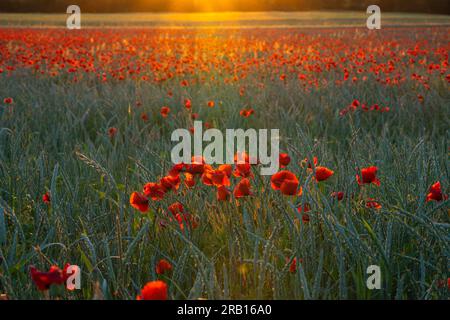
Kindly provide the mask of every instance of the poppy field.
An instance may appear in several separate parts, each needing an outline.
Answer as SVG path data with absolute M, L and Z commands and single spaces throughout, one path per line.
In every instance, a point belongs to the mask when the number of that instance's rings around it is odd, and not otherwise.
M 448 57 L 450 26 L 444 25 L 383 26 L 382 30 L 368 30 L 365 25 L 345 27 L 279 27 L 213 28 L 93 27 L 74 30 L 50 27 L 16 27 L 4 25 L 0 29 L 0 295 L 5 299 L 425 299 L 447 299 L 450 290 L 449 127 L 450 102 Z M 207 128 L 280 129 L 280 171 L 272 176 L 261 176 L 257 164 L 250 164 L 248 155 L 244 155 L 245 163 L 210 165 L 197 156 L 191 164 L 172 164 L 170 154 L 173 147 L 170 134 L 179 127 L 193 131 L 194 119 Z M 79 266 L 82 286 L 75 291 L 65 288 L 69 265 Z M 381 288 L 369 290 L 367 268 L 374 265 L 381 269 Z

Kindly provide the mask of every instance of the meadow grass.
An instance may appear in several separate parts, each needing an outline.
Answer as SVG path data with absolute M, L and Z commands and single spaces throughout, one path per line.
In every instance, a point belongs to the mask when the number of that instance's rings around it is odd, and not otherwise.
M 28 267 L 33 264 L 46 270 L 50 264 L 76 263 L 82 270 L 82 289 L 72 293 L 56 287 L 50 290 L 51 298 L 90 299 L 97 294 L 109 299 L 134 299 L 146 282 L 157 278 L 154 264 L 163 257 L 175 267 L 172 274 L 159 277 L 168 283 L 171 299 L 442 299 L 448 298 L 447 288 L 437 288 L 437 281 L 449 278 L 449 222 L 448 201 L 426 203 L 425 199 L 429 186 L 439 180 L 445 188 L 449 185 L 448 137 L 450 103 L 447 83 L 440 77 L 431 77 L 425 105 L 418 101 L 416 88 L 409 76 L 417 70 L 411 68 L 402 86 L 380 86 L 373 77 L 364 82 L 333 85 L 336 75 L 328 74 L 329 85 L 303 90 L 295 77 L 282 82 L 264 78 L 264 90 L 250 84 L 257 80 L 249 78 L 246 98 L 239 96 L 237 87 L 209 83 L 181 89 L 176 78 L 160 84 L 129 79 L 102 83 L 88 74 L 79 82 L 71 82 L 71 74 L 37 78 L 27 70 L 9 75 L 0 73 L 0 97 L 14 96 L 14 108 L 0 108 L 0 291 L 13 299 L 39 299 L 43 297 L 30 279 Z M 217 202 L 214 191 L 204 186 L 169 194 L 163 201 L 152 203 L 150 213 L 143 215 L 129 205 L 129 195 L 147 182 L 157 180 L 170 169 L 171 132 L 175 129 L 189 127 L 189 122 L 180 103 L 187 91 L 194 101 L 206 101 L 212 97 L 219 103 L 215 108 L 198 107 L 197 111 L 216 128 L 280 128 L 281 148 L 293 158 L 288 169 L 296 173 L 305 191 L 301 198 L 284 197 L 270 189 L 270 177 L 256 176 L 252 183 L 255 196 L 228 203 Z M 173 224 L 161 229 L 157 217 L 174 201 L 181 201 L 188 212 L 200 218 L 199 228 L 182 232 Z M 389 102 L 389 113 L 356 113 L 341 117 L 338 112 L 354 99 Z M 302 159 L 315 155 L 321 164 L 333 169 L 336 175 L 324 183 L 313 183 L 311 174 L 300 166 Z M 378 165 L 381 186 L 358 186 L 355 181 L 356 168 Z M 382 290 L 368 290 L 366 268 L 374 263 L 382 269 Z M 310 222 L 305 225 L 296 209 L 303 202 L 311 205 Z M 255 108 L 255 116 L 246 120 L 238 113 L 244 104 Z M 367 209 L 364 203 L 369 196 L 382 204 L 382 210 Z M 171 119 L 160 118 L 159 109 L 166 104 L 172 107 Z M 332 191 L 344 191 L 347 196 L 339 203 L 329 198 Z M 289 272 L 290 262 L 296 257 L 302 260 L 295 275 Z M 44 204 L 41 199 L 46 190 L 51 193 L 51 206 Z M 106 130 L 114 125 L 118 130 L 116 137 L 110 140 Z M 141 110 L 149 113 L 150 121 L 144 122 L 140 117 Z M 134 102 L 142 101 L 142 108 L 137 112 Z M 173 98 L 167 98 L 167 90 L 172 90 Z M 217 69 L 213 75 L 220 79 Z

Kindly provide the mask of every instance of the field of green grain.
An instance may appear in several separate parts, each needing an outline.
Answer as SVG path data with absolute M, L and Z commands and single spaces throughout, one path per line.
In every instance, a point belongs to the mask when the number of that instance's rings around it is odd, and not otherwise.
M 169 299 L 448 299 L 449 266 L 449 143 L 450 105 L 448 59 L 450 16 L 386 14 L 382 30 L 368 31 L 365 27 L 366 13 L 258 13 L 223 16 L 201 15 L 82 15 L 82 30 L 65 31 L 65 15 L 0 15 L 0 229 L 0 293 L 11 299 L 136 299 L 145 284 L 158 279 L 167 283 Z M 149 200 L 149 210 L 144 214 L 130 205 L 130 195 L 148 182 L 157 182 L 170 171 L 171 131 L 192 126 L 192 113 L 214 128 L 280 128 L 280 150 L 290 155 L 291 163 L 284 169 L 295 173 L 303 190 L 302 196 L 285 196 L 271 187 L 271 177 L 260 176 L 255 168 L 251 182 L 253 196 L 223 201 L 217 199 L 214 187 L 203 185 L 200 176 L 195 187 L 189 189 L 182 183 L 177 191 L 168 192 L 161 201 Z M 30 277 L 30 265 L 46 272 L 53 265 L 61 268 L 67 263 L 78 265 L 82 270 L 81 290 L 69 291 L 57 284 L 41 292 Z M 167 219 L 168 206 L 179 201 L 199 225 L 194 228 Z M 319 165 L 334 170 L 333 177 L 318 183 L 303 159 L 317 157 Z M 377 166 L 381 184 L 358 185 L 356 175 L 368 166 Z M 368 290 L 366 268 L 373 264 L 381 267 L 381 290 Z M 427 202 L 431 186 L 440 181 L 443 198 Z M 155 267 L 162 258 L 172 265 L 172 271 L 157 275 Z M 256 112 L 246 119 L 239 114 L 243 108 L 252 108 Z M 340 202 L 329 195 L 338 190 L 346 195 Z M 164 105 L 171 109 L 168 118 L 159 113 Z M 231 176 L 231 193 L 241 178 Z M 358 100 L 358 109 L 341 114 Z M 185 99 L 192 100 L 192 109 L 185 108 Z M 49 204 L 42 200 L 45 193 L 51 197 Z M 304 205 L 311 207 L 306 221 Z M 369 205 L 372 200 L 382 207 Z

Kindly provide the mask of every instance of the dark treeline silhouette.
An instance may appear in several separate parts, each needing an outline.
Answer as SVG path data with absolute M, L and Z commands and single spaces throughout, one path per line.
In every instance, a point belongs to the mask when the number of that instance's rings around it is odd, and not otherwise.
M 450 0 L 0 0 L 0 12 L 65 12 L 68 5 L 75 4 L 80 6 L 83 12 L 138 12 L 142 11 L 157 12 L 165 12 L 169 11 L 182 12 L 205 11 L 226 11 L 230 10 L 239 11 L 264 11 L 275 10 L 282 11 L 325 10 L 364 10 L 369 4 L 376 4 L 380 6 L 383 11 L 412 12 L 450 14 Z

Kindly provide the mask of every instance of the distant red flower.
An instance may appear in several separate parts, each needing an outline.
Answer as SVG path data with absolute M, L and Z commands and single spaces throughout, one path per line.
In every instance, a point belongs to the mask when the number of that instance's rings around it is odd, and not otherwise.
M 199 114 L 197 113 L 192 113 L 191 115 L 191 119 L 194 120 L 198 119 L 199 118 Z
M 156 274 L 161 275 L 171 271 L 172 270 L 172 266 L 167 260 L 163 259 L 160 259 L 156 265 L 155 270 Z
M 304 204 L 302 207 L 301 205 L 297 207 L 297 212 L 300 213 L 305 213 L 311 211 L 311 208 L 309 203 L 304 203 Z
M 150 183 L 145 184 L 143 190 L 145 196 L 152 199 L 154 201 L 162 200 L 165 194 L 165 189 L 159 184 L 150 182 Z
M 305 165 L 308 169 L 312 169 L 312 165 L 311 161 L 307 158 L 305 158 L 302 162 L 302 166 Z M 318 159 L 317 157 L 313 157 L 313 162 L 314 166 L 317 166 L 318 164 Z
M 166 106 L 165 106 L 161 108 L 160 113 L 162 116 L 162 117 L 166 118 L 169 114 L 170 112 L 170 108 Z
M 291 263 L 289 270 L 290 273 L 296 273 L 297 267 L 297 258 L 294 258 Z
M 340 192 L 334 192 L 331 194 L 331 198 L 332 197 L 338 200 L 339 201 L 341 201 L 344 197 L 344 192 L 338 191 Z
M 242 109 L 240 112 L 240 116 L 245 117 L 243 118 L 248 118 L 250 116 L 254 114 L 254 109 L 250 108 L 251 109 Z
M 49 205 L 51 202 L 51 197 L 49 192 L 47 192 L 42 196 L 42 200 L 45 204 Z
M 178 223 L 181 230 L 183 231 L 185 225 L 193 229 L 197 228 L 199 224 L 198 222 L 191 214 L 187 213 L 179 213 L 177 214 L 176 214 L 175 218 Z
M 137 298 L 137 300 L 167 300 L 168 292 L 168 288 L 166 283 L 162 281 L 158 280 L 159 281 L 155 281 L 149 282 L 142 288 L 141 293 Z
M 236 185 L 233 193 L 235 198 L 241 198 L 243 197 L 252 195 L 250 181 L 246 178 L 244 178 Z
M 215 106 L 215 102 L 213 101 L 208 101 L 207 105 L 209 105 L 207 106 L 211 108 Z
M 352 107 L 356 108 L 360 106 L 360 102 L 356 99 L 354 100 L 353 101 L 351 105 Z
M 361 169 L 361 174 L 362 178 L 361 179 L 358 173 L 356 176 L 356 178 L 359 185 L 367 184 L 371 184 L 372 183 L 378 186 L 380 186 L 380 182 L 378 178 L 376 176 L 378 169 L 375 165 L 370 167 Z
M 296 274 L 297 268 L 297 259 L 295 256 L 294 259 L 292 259 L 289 269 L 289 272 L 294 274 L 295 272 Z M 303 259 L 298 259 L 298 261 L 300 264 L 303 263 Z
M 315 169 L 316 172 L 315 177 L 318 182 L 328 180 L 326 179 L 330 178 L 334 173 L 335 172 L 325 167 L 319 166 L 318 165 Z
M 147 113 L 142 113 L 141 115 L 141 119 L 146 122 L 146 120 L 147 122 L 149 118 L 147 114 Z
M 8 104 L 8 105 L 13 103 L 13 99 L 10 97 L 8 97 L 3 100 L 4 104 Z
M 432 201 L 440 201 L 448 199 L 448 196 L 443 194 L 442 192 L 441 185 L 440 181 L 439 181 L 435 183 L 429 188 L 429 192 L 427 195 L 426 200 L 427 202 Z
M 149 208 L 149 200 L 143 195 L 137 192 L 134 192 L 131 194 L 130 201 L 131 206 L 143 213 L 147 212 Z
M 370 199 L 367 199 L 366 203 L 366 207 L 368 208 L 372 208 L 378 210 L 382 208 L 381 204 L 377 202 L 372 198 L 368 198 Z
M 114 127 L 110 127 L 108 130 L 108 134 L 110 138 L 114 138 L 114 137 L 116 134 L 117 133 L 118 129 Z
M 287 166 L 288 166 L 291 160 L 290 156 L 286 153 L 280 153 L 279 158 L 279 163 L 282 169 L 283 168 Z
M 184 105 L 186 109 L 191 109 L 192 107 L 192 103 L 190 99 L 185 99 L 184 101 Z
M 48 272 L 44 272 L 40 271 L 33 266 L 31 266 L 30 269 L 31 278 L 37 287 L 39 291 L 44 291 L 49 289 L 51 285 L 61 285 L 65 283 L 66 279 L 63 271 L 56 266 L 51 266 Z

